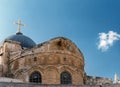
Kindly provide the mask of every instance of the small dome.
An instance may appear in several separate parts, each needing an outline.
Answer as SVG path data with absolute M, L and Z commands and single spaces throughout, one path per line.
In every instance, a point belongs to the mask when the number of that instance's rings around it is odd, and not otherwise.
M 6 40 L 9 40 L 16 41 L 21 43 L 22 47 L 29 48 L 30 48 L 36 45 L 36 43 L 30 38 L 24 35 L 20 32 L 19 32 L 14 35 L 12 35 L 6 38 Z

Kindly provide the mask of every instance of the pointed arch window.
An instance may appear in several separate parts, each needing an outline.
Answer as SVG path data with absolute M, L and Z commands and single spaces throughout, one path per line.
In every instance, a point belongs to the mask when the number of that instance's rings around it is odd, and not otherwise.
M 41 74 L 37 71 L 36 71 L 32 73 L 29 78 L 29 82 L 36 83 L 42 83 L 42 79 Z
M 71 76 L 68 72 L 64 71 L 65 72 L 62 72 L 60 77 L 61 79 L 61 84 L 72 84 L 72 81 Z

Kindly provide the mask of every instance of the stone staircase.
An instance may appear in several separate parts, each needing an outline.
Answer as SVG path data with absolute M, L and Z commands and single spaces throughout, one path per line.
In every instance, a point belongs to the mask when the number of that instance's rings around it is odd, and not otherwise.
M 20 83 L 6 82 L 0 82 L 0 87 L 120 87 L 120 84 L 111 84 L 110 86 L 110 84 L 99 86 L 85 85 L 84 86 L 80 85 L 57 85 L 51 84 L 53 85 L 40 84 L 26 83 Z

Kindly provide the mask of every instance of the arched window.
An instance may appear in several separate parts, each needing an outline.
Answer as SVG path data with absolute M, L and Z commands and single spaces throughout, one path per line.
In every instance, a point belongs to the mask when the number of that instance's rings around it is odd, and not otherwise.
M 71 77 L 71 76 L 68 72 L 64 71 L 66 72 L 62 72 L 60 77 L 61 79 L 61 84 L 72 84 Z
M 41 74 L 37 71 L 34 72 L 30 75 L 29 82 L 38 83 L 42 83 L 42 79 Z

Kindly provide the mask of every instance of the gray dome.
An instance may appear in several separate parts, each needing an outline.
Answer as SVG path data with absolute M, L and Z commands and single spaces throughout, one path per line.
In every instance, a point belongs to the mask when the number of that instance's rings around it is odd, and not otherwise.
M 6 38 L 6 40 L 9 40 L 16 41 L 21 43 L 22 47 L 29 48 L 30 48 L 36 45 L 36 43 L 30 38 L 24 35 L 20 32 L 19 32 L 14 35 L 12 35 Z

